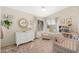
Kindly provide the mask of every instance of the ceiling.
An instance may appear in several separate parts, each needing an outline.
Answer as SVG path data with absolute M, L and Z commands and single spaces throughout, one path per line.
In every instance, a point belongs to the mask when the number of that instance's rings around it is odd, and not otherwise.
M 67 6 L 43 6 L 45 8 L 42 8 L 42 6 L 12 6 L 8 6 L 8 8 L 16 9 L 17 10 L 29 13 L 35 16 L 40 17 L 45 17 L 55 13 L 65 8 L 67 8 Z M 44 9 L 46 10 L 41 10 Z

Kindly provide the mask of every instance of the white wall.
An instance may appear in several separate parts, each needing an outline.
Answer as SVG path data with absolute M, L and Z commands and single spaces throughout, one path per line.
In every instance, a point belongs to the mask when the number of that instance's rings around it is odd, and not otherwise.
M 2 11 L 1 15 L 8 14 L 13 16 L 12 23 L 12 25 L 10 29 L 9 30 L 7 29 L 3 26 L 2 27 L 3 29 L 4 39 L 1 40 L 1 47 L 7 46 L 8 45 L 15 44 L 15 32 L 23 30 L 21 29 L 23 28 L 20 28 L 18 24 L 18 20 L 21 18 L 25 18 L 29 24 L 27 25 L 30 25 L 30 21 L 32 21 L 33 25 L 32 23 L 31 25 L 33 32 L 35 29 L 35 25 L 34 20 L 35 22 L 35 17 L 33 15 L 23 12 L 16 10 L 5 7 L 2 7 L 1 10 Z M 2 18 L 2 20 L 3 20 L 3 19 Z M 27 31 L 27 28 L 26 29 Z

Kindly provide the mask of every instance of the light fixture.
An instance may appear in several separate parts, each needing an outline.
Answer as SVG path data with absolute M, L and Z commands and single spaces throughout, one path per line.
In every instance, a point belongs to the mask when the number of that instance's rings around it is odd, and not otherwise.
M 41 8 L 42 8 L 42 11 L 46 11 L 46 9 L 43 5 Z

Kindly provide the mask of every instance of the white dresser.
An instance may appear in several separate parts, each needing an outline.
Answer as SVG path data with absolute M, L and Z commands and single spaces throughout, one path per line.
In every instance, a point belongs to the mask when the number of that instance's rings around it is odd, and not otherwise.
M 34 32 L 32 31 L 27 31 L 25 32 L 16 32 L 16 42 L 17 46 L 24 43 L 31 41 L 34 39 Z

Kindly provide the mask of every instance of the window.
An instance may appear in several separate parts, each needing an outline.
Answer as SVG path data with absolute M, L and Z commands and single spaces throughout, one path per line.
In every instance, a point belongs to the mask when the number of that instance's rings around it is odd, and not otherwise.
M 50 25 L 55 25 L 55 20 L 49 19 L 51 20 L 47 20 L 47 24 Z
M 49 19 L 51 20 L 47 20 L 47 29 L 51 31 L 49 32 L 56 32 L 56 25 L 55 20 Z

